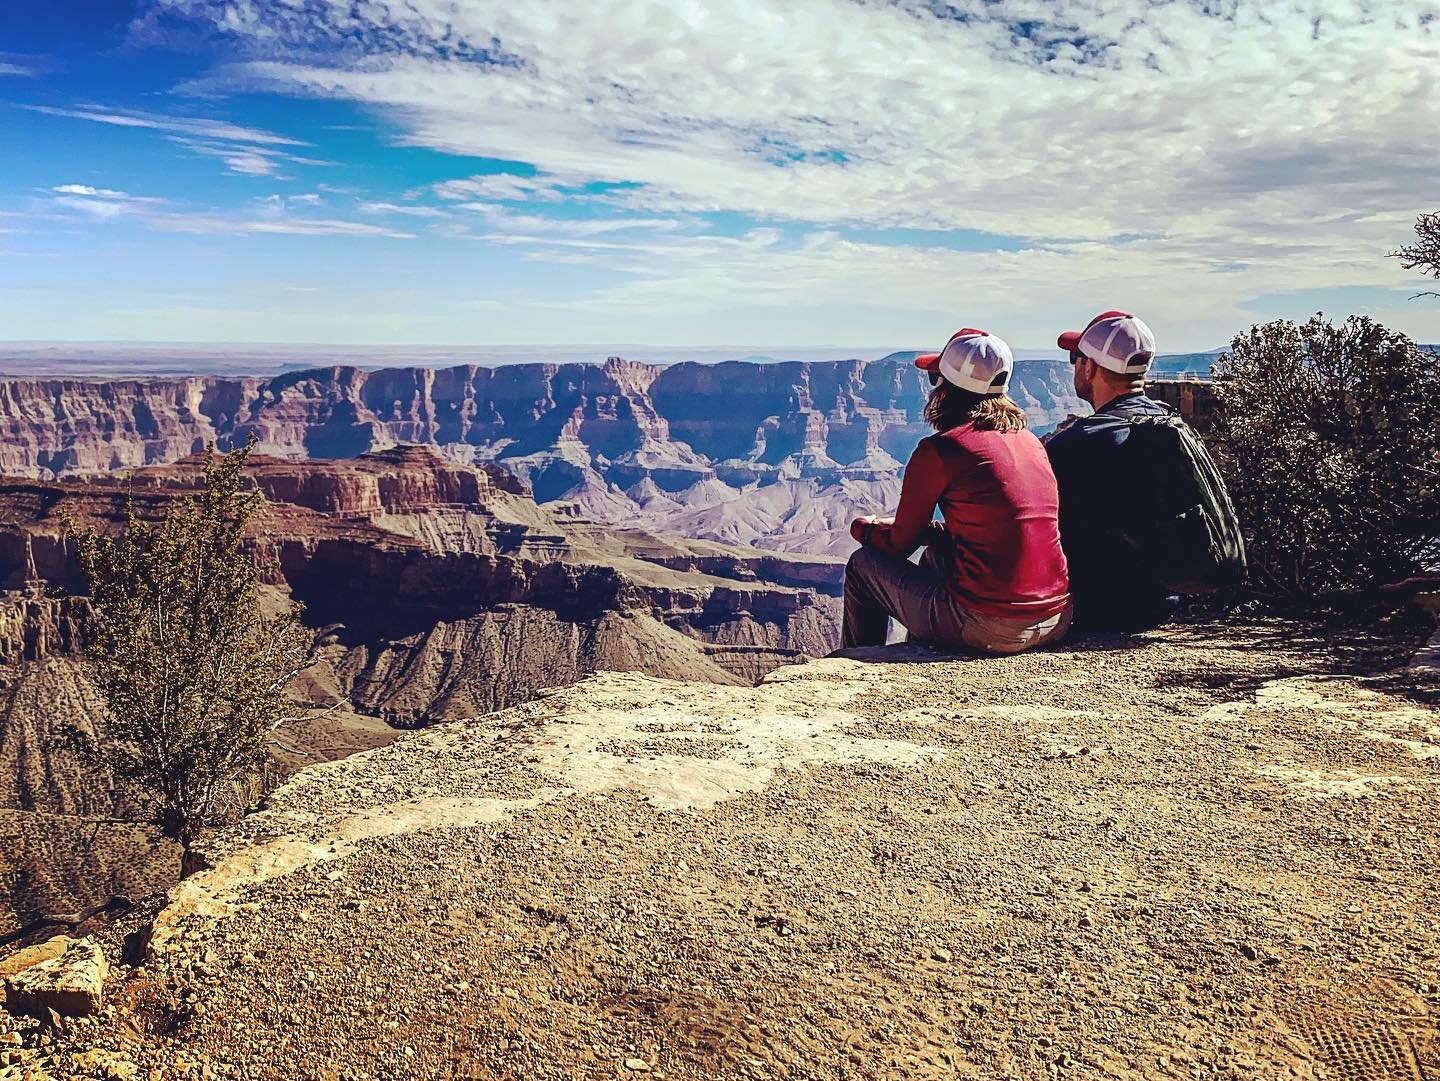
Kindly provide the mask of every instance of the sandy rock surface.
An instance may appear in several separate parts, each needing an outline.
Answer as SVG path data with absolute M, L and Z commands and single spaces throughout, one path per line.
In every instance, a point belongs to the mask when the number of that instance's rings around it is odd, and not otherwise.
M 1074 648 L 994 660 L 958 660 L 900 647 L 779 670 L 754 690 L 604 673 L 518 708 L 409 735 L 386 747 L 302 771 L 212 852 L 214 866 L 173 890 L 143 969 L 114 968 L 102 1019 L 51 1034 L 20 1028 L 26 1075 L 101 1077 L 118 1060 L 142 1077 L 349 1078 L 1398 1078 L 1440 1077 L 1440 955 L 1440 718 L 1433 693 L 1406 676 L 1357 676 L 1346 652 L 1257 628 L 1178 628 L 1141 643 L 1088 638 Z
M 16 971 L 6 975 L 4 981 L 6 1010 L 48 1021 L 54 1016 L 65 1017 L 87 1016 L 96 1012 L 102 1007 L 108 963 L 100 945 L 90 938 L 75 940 L 62 935 L 27 951 L 33 956 L 16 958 L 12 963 Z

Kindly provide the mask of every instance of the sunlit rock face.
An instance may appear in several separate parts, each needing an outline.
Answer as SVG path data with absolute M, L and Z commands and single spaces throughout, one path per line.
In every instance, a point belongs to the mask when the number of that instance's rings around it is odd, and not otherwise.
M 264 496 L 246 540 L 264 564 L 265 604 L 299 601 L 314 642 L 312 663 L 289 687 L 302 721 L 278 734 L 272 748 L 278 772 L 382 744 L 401 729 L 487 714 L 603 671 L 628 671 L 738 690 L 777 668 L 838 646 L 842 563 L 830 558 L 748 550 L 578 520 L 535 503 L 523 481 L 496 464 L 461 464 L 427 446 L 402 446 L 337 460 L 251 457 L 246 474 Z M 107 531 L 123 529 L 129 507 L 148 521 L 199 489 L 199 460 L 189 457 L 167 465 L 51 480 L 0 478 L 0 846 L 9 889 L 0 899 L 0 936 L 47 912 L 73 912 L 119 893 L 143 897 L 162 887 L 177 869 L 174 849 L 153 844 L 143 827 L 112 822 L 140 811 L 81 755 L 72 734 L 103 734 L 107 714 L 80 655 L 89 602 L 65 519 Z
M 905 356 L 867 361 L 647 365 L 614 358 L 603 364 L 520 364 L 491 368 L 323 368 L 271 377 L 92 381 L 41 379 L 0 381 L 0 473 L 36 479 L 173 462 L 214 442 L 257 440 L 260 453 L 287 459 L 346 458 L 407 444 L 431 444 L 465 464 L 494 463 L 529 485 L 536 499 L 576 516 L 779 550 L 834 554 L 848 547 L 844 526 L 851 516 L 892 507 L 903 462 L 928 430 L 922 416 L 929 384 Z M 1074 396 L 1067 364 L 1036 360 L 1019 362 L 1010 391 L 1042 434 L 1083 407 Z

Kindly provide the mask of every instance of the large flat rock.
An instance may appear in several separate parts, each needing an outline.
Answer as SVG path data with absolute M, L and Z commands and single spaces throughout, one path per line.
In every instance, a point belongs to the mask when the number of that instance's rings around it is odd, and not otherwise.
M 1440 821 L 1440 715 L 1402 681 L 1343 674 L 1343 652 L 1254 628 L 1173 630 L 1140 643 L 1090 638 L 1072 649 L 991 660 L 946 659 L 900 647 L 779 670 L 754 690 L 603 673 L 518 708 L 409 735 L 386 747 L 302 771 L 212 852 L 216 865 L 173 890 L 144 972 L 116 983 L 116 1019 L 63 1054 L 104 1038 L 142 1066 L 205 1065 L 242 1077 L 706 1078 L 1417 1077 L 1439 1067 L 1433 1029 L 1440 1006 Z
M 107 960 L 99 944 L 88 938 L 76 940 L 61 937 L 22 952 L 22 957 L 13 960 L 17 970 L 4 977 L 5 1006 L 13 1014 L 25 1014 L 40 1018 L 56 1015 L 63 1017 L 80 1017 L 95 1013 L 103 1004 L 104 986 L 108 971 Z M 18 967 L 21 960 L 31 962 L 24 967 Z

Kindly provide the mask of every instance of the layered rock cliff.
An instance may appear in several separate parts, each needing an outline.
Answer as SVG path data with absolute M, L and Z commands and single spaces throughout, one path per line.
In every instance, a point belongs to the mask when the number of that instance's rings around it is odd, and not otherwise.
M 840 567 L 836 561 L 730 549 L 706 542 L 676 540 L 557 517 L 535 503 L 522 481 L 499 467 L 458 465 L 429 447 L 401 447 L 340 461 L 253 458 L 248 475 L 266 497 L 252 523 L 250 545 L 269 566 L 266 590 L 302 602 L 315 637 L 314 662 L 292 690 L 299 699 L 339 710 L 322 728 L 285 734 L 280 760 L 294 765 L 382 742 L 385 730 L 485 714 L 602 670 L 646 672 L 678 679 L 745 687 L 779 665 L 831 650 L 838 642 Z M 112 529 L 123 522 L 128 498 L 142 517 L 157 517 L 171 500 L 197 490 L 199 464 L 193 458 L 168 466 L 57 482 L 0 478 L 0 772 L 0 810 L 104 820 L 120 810 L 104 777 L 84 767 L 69 748 L 68 731 L 103 727 L 103 713 L 76 660 L 86 587 L 65 537 L 62 516 Z M 88 901 L 118 883 L 103 862 L 90 877 Z M 81 874 L 41 867 L 51 880 L 79 881 Z M 35 835 L 34 820 L 9 837 Z
M 604 365 L 521 364 L 499 367 L 357 369 L 334 367 L 271 377 L 93 381 L 46 379 L 0 381 L 0 472 L 35 478 L 176 461 L 212 442 L 242 441 L 254 434 L 263 453 L 291 459 L 348 457 L 401 444 L 434 444 L 462 463 L 494 462 L 529 483 L 540 503 L 563 502 L 587 517 L 793 550 L 825 551 L 838 546 L 831 520 L 882 508 L 892 497 L 901 464 L 927 429 L 921 417 L 928 386 L 922 374 L 902 360 L 648 365 L 613 358 Z M 1012 391 L 1042 432 L 1079 408 L 1064 363 L 1026 360 L 1018 365 Z M 824 528 L 795 510 L 802 503 L 821 509 Z
M 636 648 L 659 659 L 679 650 L 709 675 L 723 674 L 727 654 L 741 646 L 788 654 L 826 651 L 835 645 L 840 570 L 834 562 L 734 550 L 557 518 L 533 502 L 523 484 L 501 468 L 457 465 L 425 447 L 402 447 L 341 461 L 253 460 L 248 475 L 267 497 L 252 526 L 251 545 L 272 568 L 272 584 L 306 606 L 306 621 L 340 649 L 362 651 L 335 668 L 348 695 L 371 665 L 403 644 L 408 657 L 423 653 L 430 636 L 479 633 L 463 672 L 434 673 L 449 686 L 460 677 L 487 710 L 514 702 L 515 695 L 490 689 L 503 670 L 479 663 L 486 634 L 517 635 L 536 623 L 501 624 L 519 610 L 545 614 L 557 627 L 585 628 L 549 660 L 563 666 L 593 653 L 619 667 L 648 667 L 637 654 L 627 665 L 613 618 L 648 621 L 656 630 L 635 634 Z M 169 499 L 195 489 L 199 464 L 192 458 L 170 466 L 62 483 L 0 479 L 0 588 L 26 590 L 0 625 L 0 656 L 39 658 L 71 637 L 54 618 L 26 619 L 26 611 L 38 612 L 37 584 L 78 594 L 84 587 L 64 538 L 63 515 L 85 522 L 120 523 L 132 493 L 139 513 L 157 516 Z M 417 722 L 433 718 L 428 707 L 393 711 L 389 719 Z M 532 685 L 544 686 L 546 665 L 525 665 L 515 660 L 511 668 L 536 672 Z

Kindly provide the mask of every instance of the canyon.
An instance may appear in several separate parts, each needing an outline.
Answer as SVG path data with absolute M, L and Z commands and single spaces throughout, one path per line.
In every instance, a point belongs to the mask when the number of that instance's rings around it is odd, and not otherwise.
M 594 521 L 638 525 L 657 532 L 784 551 L 839 554 L 849 550 L 849 518 L 894 507 L 902 462 L 928 429 L 921 416 L 929 385 L 906 353 L 873 361 L 680 363 L 661 367 L 612 358 L 602 365 L 574 363 L 366 369 L 340 366 L 261 377 L 201 376 L 152 380 L 14 379 L 0 381 L 0 474 L 37 478 L 162 464 L 193 454 L 212 441 L 225 445 L 255 436 L 259 453 L 286 459 L 342 458 L 408 444 L 430 444 L 458 463 L 498 465 L 529 484 L 537 501 Z M 1042 434 L 1084 407 L 1074 395 L 1069 366 L 1062 361 L 1027 360 L 1018 362 L 1011 392 Z
M 596 525 L 536 504 L 525 482 L 495 464 L 462 465 L 425 446 L 406 446 L 335 461 L 253 457 L 246 472 L 265 498 L 251 525 L 250 547 L 267 568 L 264 589 L 274 602 L 299 601 L 314 638 L 313 662 L 292 689 L 301 721 L 277 734 L 276 773 L 388 742 L 399 729 L 488 714 L 604 669 L 745 688 L 776 667 L 837 646 L 841 565 L 832 558 L 752 551 Z M 102 901 L 112 893 L 142 892 L 175 853 L 145 843 L 141 828 L 111 821 L 129 813 L 105 779 L 79 759 L 67 734 L 102 729 L 103 712 L 77 654 L 87 601 L 63 519 L 118 530 L 131 500 L 139 518 L 155 519 L 171 501 L 197 492 L 201 462 L 193 456 L 165 466 L 58 480 L 0 479 L 0 822 L 9 843 L 14 920 Z
M 902 359 L 868 365 L 714 366 L 667 390 L 670 370 L 613 360 L 603 367 L 306 372 L 269 379 L 2 385 L 7 475 L 0 489 L 0 942 L 37 942 L 59 926 L 86 938 L 57 960 L 99 957 L 87 1018 L 0 1012 L 0 1078 L 238 1076 L 810 1078 L 901 1077 L 1425 1077 L 1440 1069 L 1435 794 L 1440 745 L 1433 650 L 1401 670 L 1394 642 L 1264 619 L 1174 625 L 1138 637 L 1076 633 L 1057 647 L 1006 658 L 961 658 L 903 645 L 828 654 L 836 647 L 846 520 L 866 502 L 893 503 L 925 394 Z M 106 716 L 80 656 L 88 605 L 65 522 L 119 529 L 129 508 L 148 521 L 199 490 L 201 446 L 253 438 L 248 476 L 263 497 L 248 539 L 268 603 L 302 602 L 314 662 L 290 687 L 297 719 L 275 734 L 263 797 L 187 859 L 143 824 L 144 808 L 76 753 L 70 733 L 101 734 Z M 1216 404 L 1205 383 L 1167 383 L 1155 392 L 1203 426 Z M 1072 409 L 1057 381 L 1049 398 L 1015 390 L 1041 430 Z

